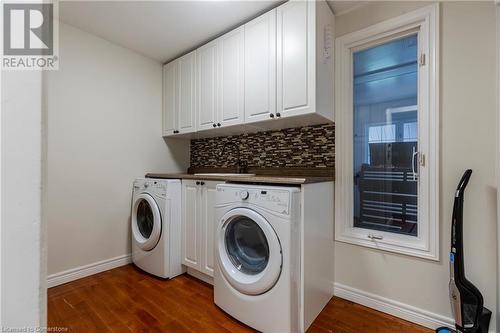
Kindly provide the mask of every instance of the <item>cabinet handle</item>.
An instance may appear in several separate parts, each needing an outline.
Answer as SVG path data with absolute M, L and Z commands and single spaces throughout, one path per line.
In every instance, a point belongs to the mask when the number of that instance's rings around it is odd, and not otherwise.
M 272 113 L 268 116 L 270 116 L 270 118 L 274 118 L 274 114 Z
M 221 127 L 221 124 L 219 123 L 216 124 L 218 125 L 216 126 Z
M 200 185 L 200 182 L 198 181 L 196 181 L 196 185 Z
M 205 181 L 204 183 L 203 181 L 199 184 L 204 185 L 205 185 Z
M 174 134 L 178 134 L 180 132 L 178 130 L 174 130 L 173 132 Z
M 214 128 L 218 126 L 214 123 L 213 126 Z
M 278 118 L 281 117 L 280 113 L 276 113 L 276 115 Z

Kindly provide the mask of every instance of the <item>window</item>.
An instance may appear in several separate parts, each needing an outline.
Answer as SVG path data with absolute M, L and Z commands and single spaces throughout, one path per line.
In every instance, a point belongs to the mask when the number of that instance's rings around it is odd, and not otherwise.
M 395 140 L 396 127 L 393 123 L 388 125 L 368 126 L 368 143 L 375 143 L 394 142 Z
M 417 122 L 411 122 L 409 123 L 404 123 L 403 140 L 405 142 L 413 141 L 417 141 L 418 140 L 417 133 Z
M 406 254 L 437 260 L 438 256 L 438 131 L 437 85 L 438 5 L 433 5 L 338 38 L 336 42 L 336 82 L 345 82 L 336 86 L 337 159 L 336 212 L 336 240 Z

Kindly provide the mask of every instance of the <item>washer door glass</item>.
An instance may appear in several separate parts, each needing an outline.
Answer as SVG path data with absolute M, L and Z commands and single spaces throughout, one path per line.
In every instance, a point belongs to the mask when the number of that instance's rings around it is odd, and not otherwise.
M 147 201 L 142 198 L 139 202 L 137 210 L 137 224 L 139 231 L 144 238 L 150 238 L 151 234 L 153 230 L 154 222 L 154 216 L 151 207 Z
M 236 216 L 231 222 L 226 229 L 225 236 L 226 240 L 225 242 L 229 258 L 236 268 L 243 273 L 253 275 L 260 273 L 266 268 L 269 258 L 269 246 L 265 234 L 256 222 L 245 216 Z
M 152 196 L 146 193 L 142 193 L 135 198 L 132 210 L 132 227 L 133 241 L 137 246 L 143 250 L 148 251 L 154 248 L 160 239 L 161 231 L 161 226 L 162 224 L 160 211 L 156 202 Z
M 241 293 L 248 295 L 260 295 L 270 290 L 277 282 L 281 273 L 283 259 L 281 245 L 277 235 L 271 224 L 260 214 L 250 208 L 236 208 L 227 212 L 223 217 L 217 228 L 217 253 L 218 265 L 223 276 L 231 286 Z

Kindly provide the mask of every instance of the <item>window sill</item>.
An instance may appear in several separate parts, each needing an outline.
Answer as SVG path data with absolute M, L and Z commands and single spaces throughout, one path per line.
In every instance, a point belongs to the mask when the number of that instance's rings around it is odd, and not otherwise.
M 411 245 L 405 242 L 396 242 L 393 240 L 381 240 L 368 238 L 368 233 L 362 235 L 352 232 L 345 232 L 335 236 L 335 240 L 339 242 L 360 246 L 383 251 L 409 256 L 430 260 L 435 261 L 440 261 L 438 250 L 432 251 L 417 243 Z

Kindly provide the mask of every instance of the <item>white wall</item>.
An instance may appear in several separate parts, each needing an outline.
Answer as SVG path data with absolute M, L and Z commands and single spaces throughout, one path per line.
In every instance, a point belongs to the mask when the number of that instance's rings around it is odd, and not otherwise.
M 47 199 L 48 235 L 48 273 L 52 274 L 130 253 L 130 238 L 129 227 L 132 181 L 148 172 L 171 172 L 184 171 L 188 166 L 189 150 L 187 141 L 164 142 L 161 135 L 162 71 L 161 64 L 124 48 L 65 24 L 60 24 L 60 69 L 48 74 L 48 195 Z
M 43 252 L 41 208 L 42 162 L 42 73 L 33 71 L 6 71 L 1 74 L 1 217 L 1 289 L 1 318 L 0 327 L 38 327 L 45 324 L 45 266 L 42 257 Z
M 497 163 L 496 167 L 497 185 L 497 189 L 500 188 L 500 1 L 497 0 L 496 3 L 497 6 L 496 11 L 496 33 L 497 37 L 496 44 L 496 56 L 497 62 L 496 66 L 497 78 L 497 83 L 496 87 L 497 95 L 497 141 L 496 139 L 497 147 Z M 500 332 L 500 240 L 500 217 L 500 196 L 497 191 L 497 262 L 497 312 L 496 316 L 497 324 L 497 332 Z
M 466 276 L 482 291 L 486 304 L 495 314 L 497 287 L 496 282 L 497 266 L 496 232 L 495 133 L 496 129 L 495 112 L 495 75 L 493 69 L 495 65 L 495 13 L 493 2 L 449 2 L 441 4 L 441 130 L 440 147 L 441 155 L 440 186 L 440 263 L 398 255 L 337 242 L 336 247 L 336 282 L 347 286 L 410 305 L 436 314 L 451 317 L 451 310 L 448 295 L 449 266 L 447 260 L 450 242 L 449 238 L 454 189 L 465 168 L 472 168 L 474 172 L 466 193 L 464 218 L 465 226 Z M 417 2 L 380 2 L 369 4 L 336 19 L 336 36 L 354 31 L 425 5 Z M 492 327 L 496 327 L 493 319 Z

